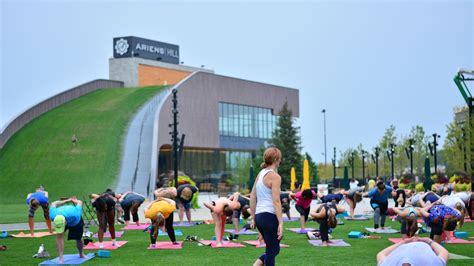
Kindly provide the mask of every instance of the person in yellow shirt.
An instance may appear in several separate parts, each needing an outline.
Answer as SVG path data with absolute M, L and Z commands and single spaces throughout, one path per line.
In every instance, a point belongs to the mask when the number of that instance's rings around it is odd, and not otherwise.
M 160 229 L 164 232 L 167 232 L 170 239 L 173 244 L 177 244 L 173 224 L 173 213 L 176 208 L 176 204 L 174 200 L 168 199 L 169 198 L 158 197 L 155 201 L 151 202 L 144 210 L 145 218 L 151 219 L 152 228 L 150 231 L 150 238 L 152 247 L 155 247 L 158 234 L 158 229 Z

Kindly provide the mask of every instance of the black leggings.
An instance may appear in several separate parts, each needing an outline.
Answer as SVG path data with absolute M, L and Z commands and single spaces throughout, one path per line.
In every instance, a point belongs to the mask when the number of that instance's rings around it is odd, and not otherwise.
M 266 249 L 264 254 L 263 254 L 258 258 L 267 266 L 271 266 L 275 265 L 275 257 L 279 254 L 280 250 L 280 240 L 278 240 L 278 220 L 275 214 L 265 212 L 263 213 L 256 214 L 255 219 L 256 224 L 257 228 L 262 235 L 264 239 L 266 245 Z
M 388 206 L 388 202 L 382 202 L 382 203 L 371 200 L 370 202 L 371 206 L 374 210 L 374 227 L 376 230 L 379 226 L 379 222 L 380 222 L 380 226 L 383 227 L 385 226 L 385 222 Z
M 130 207 L 128 206 L 122 206 L 124 213 L 124 220 L 126 221 L 130 221 Z M 136 213 L 132 213 L 133 222 L 135 222 L 139 221 L 139 219 L 138 212 L 134 212 Z
M 172 242 L 176 242 L 176 239 L 173 224 L 173 213 L 171 213 L 167 219 L 165 221 L 165 227 L 168 235 L 171 241 Z M 154 230 L 158 230 L 158 228 L 155 228 L 153 225 L 152 228 L 150 231 L 150 235 L 151 243 L 154 244 L 155 244 L 157 239 L 154 236 Z

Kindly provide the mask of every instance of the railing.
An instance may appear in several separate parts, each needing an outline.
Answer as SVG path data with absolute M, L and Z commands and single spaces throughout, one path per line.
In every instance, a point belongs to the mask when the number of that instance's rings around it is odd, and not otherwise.
M 102 88 L 114 88 L 123 87 L 124 83 L 120 81 L 107 80 L 103 79 L 97 79 L 78 86 L 53 96 L 37 104 L 25 111 L 15 118 L 4 128 L 0 131 L 0 149 L 4 147 L 8 140 L 18 131 L 31 121 L 36 118 L 54 108 L 67 102 Z

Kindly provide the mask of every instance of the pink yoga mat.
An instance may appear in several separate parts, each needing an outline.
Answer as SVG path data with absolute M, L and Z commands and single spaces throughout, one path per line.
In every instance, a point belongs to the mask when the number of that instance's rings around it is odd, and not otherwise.
M 19 234 L 12 234 L 13 237 L 18 238 L 40 238 L 46 236 L 54 235 L 53 233 L 45 232 L 36 232 L 35 231 L 34 236 L 30 236 L 32 235 L 29 233 L 20 232 Z
M 257 240 L 252 240 L 248 241 L 244 241 L 244 243 L 248 243 L 247 244 L 255 246 L 257 248 L 264 248 L 266 247 L 265 243 L 261 245 L 260 246 L 260 242 Z M 290 245 L 281 244 L 280 242 L 280 248 L 288 248 L 289 246 Z
M 118 238 L 122 236 L 124 232 L 125 231 L 116 231 L 115 233 L 115 237 Z M 104 234 L 104 238 L 111 238 L 110 232 L 108 231 Z M 97 233 L 93 235 L 94 238 L 98 238 L 98 233 Z
M 104 245 L 103 248 L 100 248 L 99 246 L 99 242 L 90 243 L 83 248 L 85 249 L 100 249 L 115 250 L 121 247 L 127 243 L 129 241 L 117 241 L 115 246 L 112 246 L 112 241 L 104 241 L 103 244 Z
M 173 226 L 176 227 L 191 227 L 196 225 L 196 223 L 192 222 L 191 223 L 187 222 L 182 222 L 184 223 L 173 223 Z
M 135 224 L 131 224 L 127 227 L 128 226 L 125 226 L 121 229 L 126 230 L 143 230 L 149 227 L 149 224 L 143 224 L 139 226 L 138 226 Z
M 445 242 L 447 244 L 474 244 L 474 241 L 470 241 L 462 239 L 456 238 L 455 238 Z M 388 240 L 396 244 L 402 241 L 402 238 L 388 238 Z
M 302 228 L 289 228 L 287 229 L 298 234 L 306 234 L 307 232 L 311 232 L 317 230 L 314 228 L 306 228 L 302 230 L 300 229 Z
M 245 230 L 244 229 L 240 230 L 237 234 L 240 235 L 247 235 L 258 234 L 257 232 L 250 230 Z M 227 229 L 224 231 L 232 234 L 236 234 L 235 232 L 235 230 L 233 229 Z
M 151 250 L 164 249 L 182 249 L 182 241 L 177 241 L 178 244 L 174 244 L 171 242 L 156 242 L 156 243 L 155 247 L 152 247 L 150 243 L 149 247 L 147 249 Z
M 241 248 L 246 246 L 242 244 L 228 241 L 223 241 L 222 244 L 223 244 L 220 248 Z M 199 241 L 206 245 L 212 244 L 211 245 L 211 247 L 214 248 L 219 248 L 215 246 L 215 241 L 207 240 L 206 240 Z
M 341 239 L 334 239 L 329 241 L 334 243 L 329 243 L 328 246 L 341 246 L 339 247 L 346 246 L 352 246 L 348 243 L 347 243 Z M 322 240 L 308 240 L 309 243 L 314 246 L 323 246 L 322 244 Z

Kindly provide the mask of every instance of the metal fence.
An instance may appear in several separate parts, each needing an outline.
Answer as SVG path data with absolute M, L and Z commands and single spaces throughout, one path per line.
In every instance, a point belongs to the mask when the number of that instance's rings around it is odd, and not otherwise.
M 103 79 L 97 79 L 78 86 L 53 96 L 37 104 L 27 110 L 11 121 L 3 130 L 0 134 L 0 149 L 4 147 L 8 140 L 18 131 L 28 123 L 37 117 L 60 105 L 94 91 L 104 88 L 113 88 L 124 87 L 124 83 L 120 81 L 116 81 Z

